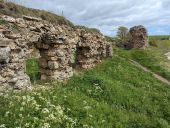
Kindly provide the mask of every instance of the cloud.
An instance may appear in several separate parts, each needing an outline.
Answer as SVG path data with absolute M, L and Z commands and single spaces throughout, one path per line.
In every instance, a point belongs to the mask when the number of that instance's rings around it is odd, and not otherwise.
M 142 24 L 148 28 L 150 34 L 154 35 L 159 34 L 170 34 L 170 25 L 169 27 L 170 19 L 170 10 L 169 6 L 170 4 L 170 0 L 134 0 L 83 0 L 85 1 L 79 0 L 13 0 L 14 2 L 19 3 L 28 7 L 40 9 L 44 9 L 55 13 L 61 15 L 63 11 L 64 12 L 64 16 L 76 24 L 99 28 L 104 34 L 114 36 L 116 31 L 117 26 L 125 26 L 129 27 Z

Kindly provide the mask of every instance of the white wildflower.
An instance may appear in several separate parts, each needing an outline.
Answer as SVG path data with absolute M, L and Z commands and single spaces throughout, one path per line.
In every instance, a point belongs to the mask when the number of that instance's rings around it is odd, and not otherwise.
M 92 107 L 89 106 L 85 106 L 84 109 L 88 110 Z
M 21 106 L 20 111 L 23 111 L 25 109 L 22 107 Z
M 86 124 L 82 126 L 84 127 L 82 128 L 88 128 L 90 127 Z
M 29 128 L 30 126 L 29 122 L 28 124 L 27 122 L 25 125 L 26 128 Z
M 83 103 L 85 106 L 87 103 L 87 101 L 84 100 Z
M 62 110 L 61 106 L 56 106 L 56 111 L 57 109 L 58 114 L 62 116 L 63 114 L 63 108 Z
M 5 114 L 5 117 L 8 117 L 10 113 L 8 110 Z
M 50 128 L 50 124 L 48 123 L 44 123 L 42 127 L 40 128 Z
M 49 110 L 47 108 L 43 108 L 42 111 L 43 114 L 45 114 L 49 113 Z
M 35 122 L 39 120 L 37 117 L 33 117 L 34 121 Z
M 38 111 L 39 110 L 41 105 L 36 104 L 35 109 L 35 111 Z
M 0 93 L 0 96 L 3 96 L 4 94 L 5 93 Z
M 1 128 L 6 128 L 5 124 L 1 124 L 0 127 Z
M 22 118 L 22 114 L 19 114 L 19 117 Z
M 90 113 L 89 116 L 91 119 L 93 117 Z
M 50 119 L 48 120 L 56 120 L 56 117 L 52 114 L 50 114 L 48 118 Z
M 4 98 L 8 98 L 9 96 L 10 95 L 6 94 L 5 93 Z

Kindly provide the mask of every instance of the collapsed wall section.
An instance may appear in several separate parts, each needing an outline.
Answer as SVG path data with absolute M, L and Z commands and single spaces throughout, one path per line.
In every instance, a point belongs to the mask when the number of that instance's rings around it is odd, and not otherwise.
M 79 42 L 77 44 L 77 62 L 79 66 L 80 67 L 86 69 L 93 68 L 96 64 L 100 63 L 103 58 L 108 57 L 113 55 L 113 53 L 112 44 L 106 41 L 104 36 L 100 33 L 92 33 L 85 31 L 87 30 L 82 29 L 78 29 L 77 31 L 79 36 Z
M 38 44 L 36 44 L 37 48 L 40 49 L 40 53 L 41 57 L 40 62 L 42 63 L 40 64 L 41 70 L 41 79 L 44 80 L 48 80 L 52 79 L 59 80 L 64 80 L 69 78 L 74 75 L 73 74 L 72 63 L 74 63 L 74 53 L 76 49 L 76 44 L 78 40 L 74 34 L 73 32 L 73 35 L 71 35 L 67 32 L 56 32 L 58 31 L 53 32 L 49 31 L 49 32 L 42 34 L 40 40 Z
M 127 47 L 132 48 L 136 48 L 134 49 L 142 48 L 146 48 L 148 45 L 148 34 L 147 30 L 144 26 L 140 25 L 139 26 L 135 26 L 131 28 L 130 29 L 129 34 L 130 32 L 131 37 L 129 41 L 129 46 Z

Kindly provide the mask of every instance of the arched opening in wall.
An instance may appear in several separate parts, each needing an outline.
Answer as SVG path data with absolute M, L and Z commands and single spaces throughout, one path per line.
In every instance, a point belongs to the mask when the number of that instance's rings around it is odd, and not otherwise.
M 89 46 L 77 46 L 76 49 L 75 56 L 74 54 L 74 59 L 73 68 L 76 69 L 84 68 L 85 64 L 86 66 L 89 58 L 90 48 Z
M 34 48 L 33 49 L 33 50 L 26 61 L 26 72 L 28 76 L 29 76 L 32 83 L 36 83 L 37 81 L 41 79 L 40 67 L 40 63 L 39 61 L 40 57 L 40 53 L 38 49 Z

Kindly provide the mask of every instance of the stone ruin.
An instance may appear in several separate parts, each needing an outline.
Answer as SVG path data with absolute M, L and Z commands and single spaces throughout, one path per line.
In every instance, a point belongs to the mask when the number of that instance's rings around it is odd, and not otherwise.
M 144 26 L 140 25 L 139 26 L 135 26 L 129 29 L 131 30 L 129 32 L 131 37 L 130 38 L 129 43 L 128 41 L 128 46 L 126 47 L 131 48 L 136 48 L 134 49 L 142 48 L 146 48 L 148 45 L 148 34 L 147 30 Z
M 100 63 L 103 58 L 113 56 L 111 43 L 106 41 L 104 37 L 101 33 L 92 33 L 88 32 L 84 29 L 75 29 L 65 25 L 59 26 L 50 23 L 41 19 L 27 16 L 23 16 L 23 18 L 15 18 L 3 15 L 1 15 L 0 18 L 9 24 L 7 25 L 0 25 L 0 86 L 2 87 L 18 89 L 22 89 L 24 88 L 31 89 L 31 84 L 30 79 L 26 73 L 26 61 L 32 52 L 34 47 L 39 50 L 40 54 L 40 71 L 42 80 L 65 80 L 73 76 L 73 64 L 77 64 L 80 68 L 89 69 L 93 67 L 98 63 Z

